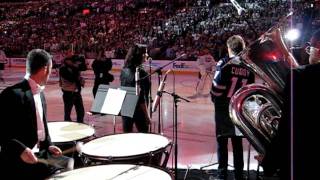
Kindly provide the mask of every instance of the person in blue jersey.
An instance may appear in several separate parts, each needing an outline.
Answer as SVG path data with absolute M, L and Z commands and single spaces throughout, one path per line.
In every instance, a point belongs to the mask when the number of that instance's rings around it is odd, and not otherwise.
M 249 69 L 241 64 L 241 58 L 237 54 L 242 51 L 245 47 L 245 42 L 242 37 L 238 35 L 235 35 L 228 38 L 227 42 L 228 54 L 228 58 L 221 59 L 217 64 L 215 73 L 212 85 L 211 94 L 212 102 L 214 103 L 215 111 L 216 134 L 217 142 L 217 153 L 219 166 L 218 167 L 218 175 L 215 179 L 223 180 L 227 179 L 228 153 L 228 139 L 231 138 L 233 148 L 235 175 L 235 179 L 239 180 L 243 179 L 243 168 L 244 166 L 243 155 L 242 136 L 238 129 L 233 124 L 229 115 L 229 103 L 231 98 L 236 91 L 243 86 L 247 84 L 253 83 L 255 78 L 253 72 Z

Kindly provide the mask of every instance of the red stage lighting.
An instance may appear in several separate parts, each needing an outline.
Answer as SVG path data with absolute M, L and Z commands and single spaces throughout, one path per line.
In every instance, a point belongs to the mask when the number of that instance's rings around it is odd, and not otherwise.
M 83 15 L 87 15 L 90 14 L 90 9 L 83 9 L 82 13 Z
M 277 52 L 267 52 L 269 53 L 265 53 L 264 56 L 265 61 L 268 61 L 275 62 L 279 60 L 279 54 L 278 56 Z

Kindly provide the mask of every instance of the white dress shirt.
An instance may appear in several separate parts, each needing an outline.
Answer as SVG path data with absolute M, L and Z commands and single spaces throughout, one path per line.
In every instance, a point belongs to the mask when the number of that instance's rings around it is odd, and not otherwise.
M 44 88 L 44 86 L 41 86 L 34 81 L 34 80 L 27 76 L 25 77 L 28 81 L 29 85 L 30 85 L 34 100 L 35 104 L 36 113 L 37 121 L 37 128 L 38 142 L 46 140 L 45 139 L 45 130 L 43 120 L 43 108 L 41 99 L 40 94 L 40 92 L 42 92 Z

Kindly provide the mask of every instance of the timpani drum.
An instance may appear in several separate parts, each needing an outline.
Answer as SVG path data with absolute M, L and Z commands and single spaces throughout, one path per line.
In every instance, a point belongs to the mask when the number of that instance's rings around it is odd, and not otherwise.
M 98 138 L 90 141 L 84 144 L 82 148 L 82 154 L 90 160 L 92 161 L 108 163 L 137 164 L 144 164 L 156 166 L 160 166 L 165 167 L 169 156 L 167 149 L 171 143 L 166 137 L 159 135 L 155 134 L 139 133 L 126 133 L 120 134 L 110 135 Z
M 139 165 L 121 164 L 114 164 L 110 165 L 103 165 L 81 168 L 54 175 L 54 176 L 49 179 L 54 180 L 86 180 L 90 179 L 99 180 L 156 180 L 173 180 L 172 176 L 167 172 L 163 170 L 157 168 Z
M 52 143 L 66 143 L 70 142 L 79 141 L 87 138 L 93 136 L 95 132 L 94 128 L 88 125 L 82 123 L 61 121 L 63 122 L 48 122 L 48 128 Z

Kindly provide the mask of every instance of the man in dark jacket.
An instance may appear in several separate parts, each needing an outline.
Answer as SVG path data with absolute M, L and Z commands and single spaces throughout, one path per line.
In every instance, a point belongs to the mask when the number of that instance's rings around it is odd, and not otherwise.
M 69 166 L 70 170 L 73 166 L 71 159 L 62 156 L 61 150 L 52 144 L 50 138 L 47 125 L 46 108 L 46 103 L 43 91 L 44 87 L 48 80 L 52 67 L 52 61 L 51 56 L 45 51 L 40 49 L 36 49 L 29 52 L 26 63 L 26 75 L 23 81 L 5 89 L 0 96 L 0 112 L 1 116 L 0 137 L 0 158 L 1 168 L 0 179 L 23 179 L 42 180 L 54 173 L 57 168 L 48 162 L 57 160 L 60 161 L 57 165 Z M 59 158 L 54 156 L 60 156 Z
M 77 55 L 73 55 L 68 57 L 67 56 L 64 60 L 64 64 L 60 67 L 59 71 L 60 79 L 60 86 L 62 90 L 63 94 L 64 110 L 64 120 L 67 121 L 71 121 L 71 112 L 74 105 L 76 107 L 75 108 L 77 116 L 77 122 L 82 123 L 83 123 L 84 115 L 84 107 L 81 92 L 82 87 L 84 87 L 85 81 L 83 77 L 81 75 L 81 71 L 86 70 L 84 57 Z
M 320 55 L 319 51 L 320 47 L 320 29 L 313 34 L 311 41 L 311 49 L 309 59 L 309 65 L 304 65 L 292 70 L 292 74 L 288 76 L 285 91 L 283 114 L 283 117 L 279 123 L 279 136 L 274 143 L 276 151 L 280 152 L 278 156 L 270 157 L 277 160 L 280 165 L 280 176 L 281 180 L 298 180 L 313 179 L 318 169 L 314 163 L 317 163 L 319 159 L 317 155 L 312 152 L 316 151 L 315 145 L 317 137 L 319 137 L 318 131 L 319 127 L 319 108 L 314 102 L 320 102 L 320 90 L 319 86 L 314 84 L 319 83 L 320 73 Z
M 93 61 L 92 65 L 92 69 L 94 72 L 95 77 L 94 81 L 94 85 L 92 90 L 94 98 L 96 94 L 99 86 L 101 84 L 110 85 L 108 84 L 114 80 L 114 76 L 108 72 L 112 69 L 112 62 L 110 58 L 103 58 L 101 54 L 103 53 L 100 53 L 97 58 Z

